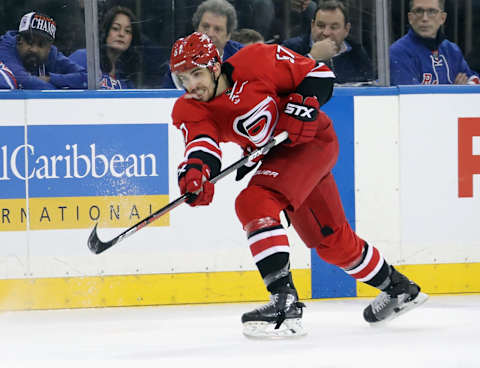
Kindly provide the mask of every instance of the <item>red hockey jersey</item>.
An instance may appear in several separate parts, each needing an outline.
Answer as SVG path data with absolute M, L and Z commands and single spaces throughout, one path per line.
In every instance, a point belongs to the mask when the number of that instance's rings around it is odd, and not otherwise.
M 307 77 L 322 78 L 334 78 L 334 75 L 326 65 L 322 63 L 316 66 L 314 60 L 307 58 L 279 45 L 268 45 L 259 43 L 245 47 L 229 58 L 227 63 L 231 65 L 233 70 L 229 76 L 233 85 L 222 94 L 207 102 L 181 97 L 176 101 L 172 113 L 173 124 L 183 132 L 186 146 L 185 158 L 199 151 L 213 155 L 220 161 L 221 158 L 220 142 L 235 142 L 243 148 L 261 146 L 267 142 L 271 136 L 283 107 L 284 98 L 296 90 L 297 86 Z

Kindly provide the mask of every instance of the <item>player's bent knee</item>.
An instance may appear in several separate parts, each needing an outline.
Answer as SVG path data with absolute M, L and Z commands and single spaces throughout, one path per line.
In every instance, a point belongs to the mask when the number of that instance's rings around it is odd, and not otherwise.
M 322 239 L 321 244 L 316 247 L 317 254 L 325 261 L 343 268 L 348 267 L 355 262 L 361 257 L 365 241 L 359 237 L 351 228 L 347 222 L 337 229 L 331 234 Z
M 237 197 L 235 203 L 235 207 L 237 215 L 243 227 L 255 220 L 265 218 L 271 218 L 280 221 L 280 213 L 285 205 L 281 197 L 277 194 L 266 188 L 255 185 L 251 185 L 244 189 Z

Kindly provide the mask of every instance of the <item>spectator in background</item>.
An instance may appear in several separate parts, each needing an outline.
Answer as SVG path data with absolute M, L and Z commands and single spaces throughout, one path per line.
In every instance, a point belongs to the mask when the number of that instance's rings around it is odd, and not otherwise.
M 141 45 L 141 35 L 139 23 L 131 10 L 125 7 L 120 6 L 116 6 L 107 11 L 103 19 L 100 35 L 100 66 L 102 73 L 100 84 L 100 89 L 127 89 L 136 88 L 139 84 L 140 73 L 142 68 L 141 58 L 139 52 Z M 87 58 L 86 49 L 80 49 L 70 55 L 70 59 L 85 68 L 87 67 Z
M 244 46 L 241 43 L 231 40 L 232 32 L 237 28 L 237 16 L 235 8 L 226 0 L 206 0 L 199 5 L 193 16 L 192 21 L 195 31 L 202 33 L 207 34 L 213 42 L 217 48 L 223 61 L 227 60 L 231 56 Z M 161 88 L 176 88 L 171 75 L 170 68 L 163 79 Z
M 87 87 L 87 76 L 84 68 L 71 61 L 53 46 L 56 32 L 56 24 L 53 19 L 48 16 L 35 12 L 30 12 L 22 17 L 18 31 L 9 31 L 0 38 L 0 58 L 13 73 L 19 88 L 28 89 L 58 89 L 62 88 L 83 89 Z
M 372 81 L 374 78 L 372 64 L 366 52 L 361 45 L 356 43 L 348 38 L 351 27 L 348 12 L 344 4 L 336 0 L 330 0 L 320 3 L 311 22 L 310 33 L 306 33 L 301 36 L 296 37 L 286 40 L 283 45 L 300 54 L 325 63 L 333 70 L 336 76 L 335 82 L 338 84 L 363 82 Z
M 17 83 L 15 78 L 13 74 L 9 68 L 2 62 L 0 60 L 0 89 L 16 89 L 17 87 Z
M 466 56 L 466 60 L 471 69 L 477 73 L 478 75 L 480 72 L 480 38 L 476 45 L 470 53 Z
M 409 23 L 411 27 L 407 34 L 392 44 L 390 48 L 390 76 L 392 85 L 401 85 L 424 84 L 428 85 L 443 84 L 480 84 L 480 78 L 470 69 L 459 47 L 452 42 L 448 41 L 440 28 L 445 23 L 447 16 L 445 10 L 445 0 L 410 0 L 410 10 L 408 14 Z
M 253 29 L 261 34 L 263 39 L 271 37 L 272 27 L 275 17 L 275 6 L 273 0 L 238 0 L 234 2 L 237 12 L 240 26 L 244 28 Z
M 310 0 L 238 0 L 234 2 L 239 15 L 239 22 L 241 27 L 254 29 L 261 33 L 266 43 L 277 43 L 287 37 L 300 35 L 309 31 L 310 23 L 317 6 L 317 2 Z
M 257 43 L 261 43 L 265 42 L 263 37 L 260 33 L 253 29 L 247 28 L 241 28 L 243 29 L 239 29 L 232 32 L 231 40 L 237 41 L 245 46 L 250 44 Z
M 291 0 L 290 5 L 290 31 L 289 35 L 293 37 L 303 35 L 301 34 L 307 33 L 310 27 L 311 20 L 315 14 L 317 6 L 317 2 L 310 0 Z

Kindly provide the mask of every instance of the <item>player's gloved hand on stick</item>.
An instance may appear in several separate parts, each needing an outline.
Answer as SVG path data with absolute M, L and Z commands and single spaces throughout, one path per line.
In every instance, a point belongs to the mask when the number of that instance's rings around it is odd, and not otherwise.
M 256 159 L 250 160 L 244 165 L 237 169 L 235 180 L 238 181 L 242 180 L 246 175 L 257 167 L 260 162 L 264 157 L 264 155 L 260 155 L 255 158 Z M 246 146 L 243 150 L 243 156 L 246 156 L 250 154 L 253 150 L 250 146 Z
M 188 198 L 186 202 L 192 206 L 207 205 L 211 203 L 214 193 L 214 184 L 209 181 L 210 177 L 210 168 L 199 159 L 193 158 L 181 163 L 178 168 L 178 181 L 180 189 L 182 195 L 188 192 Z
M 284 144 L 291 147 L 311 141 L 315 137 L 318 127 L 317 119 L 319 111 L 319 103 L 316 97 L 304 97 L 298 93 L 293 93 L 289 95 L 283 111 L 280 115 L 279 120 L 275 129 L 275 134 L 285 131 L 287 131 L 289 135 Z

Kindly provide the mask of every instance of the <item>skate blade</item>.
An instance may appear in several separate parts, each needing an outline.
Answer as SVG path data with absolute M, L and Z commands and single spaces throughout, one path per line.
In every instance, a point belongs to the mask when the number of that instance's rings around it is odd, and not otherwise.
M 289 319 L 285 320 L 279 328 L 275 330 L 275 323 L 271 323 L 262 321 L 257 321 L 247 322 L 243 323 L 243 333 L 246 337 L 254 339 L 284 339 L 301 337 L 306 335 L 307 333 L 303 328 L 300 317 L 297 319 Z
M 428 295 L 420 291 L 415 299 L 409 302 L 404 304 L 401 308 L 396 309 L 394 313 L 388 317 L 380 321 L 376 322 L 369 322 L 370 326 L 375 326 L 373 327 L 382 326 L 386 323 L 390 321 L 418 307 L 427 301 L 429 297 Z

